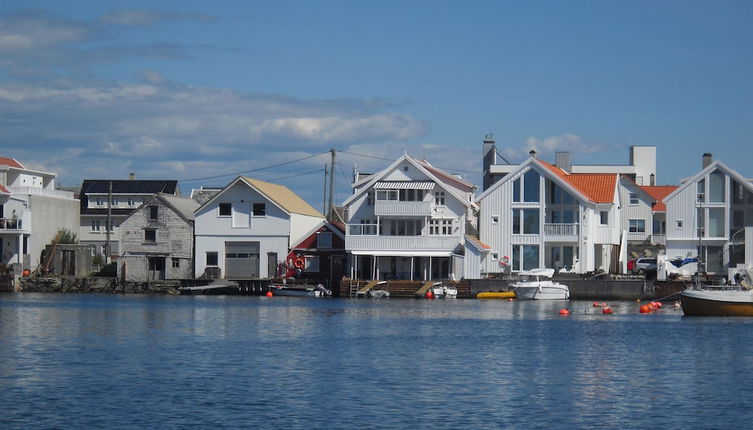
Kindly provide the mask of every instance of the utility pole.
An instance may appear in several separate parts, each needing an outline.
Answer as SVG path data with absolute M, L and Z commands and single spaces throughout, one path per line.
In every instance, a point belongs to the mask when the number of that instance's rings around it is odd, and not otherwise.
M 323 192 L 323 202 L 322 213 L 326 215 L 327 193 L 327 177 L 328 173 L 327 166 L 325 163 L 324 169 L 324 173 Z
M 109 264 L 110 248 L 110 233 L 111 217 L 112 195 L 112 181 L 110 181 L 108 191 L 107 214 L 105 229 L 106 233 L 105 258 L 105 264 Z
M 329 181 L 330 179 L 329 190 L 329 206 L 327 216 L 327 218 L 330 222 L 333 218 L 333 205 L 334 183 L 334 173 L 336 152 L 334 148 L 331 148 L 330 153 L 331 153 L 330 176 Z

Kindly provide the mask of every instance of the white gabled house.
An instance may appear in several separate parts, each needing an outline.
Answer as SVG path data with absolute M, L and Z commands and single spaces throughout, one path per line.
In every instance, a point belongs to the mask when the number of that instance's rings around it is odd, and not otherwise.
M 698 257 L 703 264 L 702 270 L 712 274 L 727 276 L 734 273 L 738 265 L 753 266 L 753 185 L 749 180 L 719 161 L 712 161 L 711 154 L 704 154 L 702 170 L 684 182 L 675 190 L 665 198 L 667 226 L 666 243 L 667 259 L 677 259 Z
M 497 275 L 506 271 L 506 265 L 510 264 L 512 272 L 542 267 L 547 267 L 581 273 L 599 270 L 612 271 L 617 270 L 618 250 L 621 235 L 620 226 L 621 217 L 617 184 L 619 173 L 569 173 L 561 168 L 536 159 L 532 150 L 532 156 L 489 187 L 477 199 L 479 206 L 479 241 L 472 240 L 466 241 L 466 257 L 479 258 L 478 262 L 466 262 L 467 268 L 479 271 L 467 275 L 475 278 Z
M 353 194 L 342 204 L 346 208 L 347 218 L 345 247 L 349 260 L 349 276 L 354 279 L 387 280 L 391 279 L 422 280 L 458 279 L 464 276 L 463 258 L 465 236 L 470 224 L 474 223 L 476 207 L 473 197 L 476 186 L 437 168 L 426 161 L 404 155 L 380 172 L 357 180 L 353 185 Z M 469 230 L 475 230 L 475 226 L 471 225 Z
M 284 261 L 292 246 L 299 243 L 314 229 L 324 221 L 324 216 L 287 187 L 247 177 L 239 176 L 195 211 L 195 277 L 218 269 L 222 278 L 247 279 L 270 278 L 277 274 L 278 263 Z
M 638 185 L 629 176 L 621 176 L 619 183 L 620 206 L 622 215 L 621 230 L 627 233 L 627 242 L 634 244 L 639 243 L 649 245 L 664 245 L 666 232 L 666 208 L 663 199 L 678 187 L 674 185 Z

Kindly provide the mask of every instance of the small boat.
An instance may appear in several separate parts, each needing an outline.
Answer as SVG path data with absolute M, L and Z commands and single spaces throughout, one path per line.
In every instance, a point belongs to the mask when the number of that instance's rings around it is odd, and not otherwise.
M 681 294 L 681 305 L 684 315 L 689 316 L 753 316 L 753 290 L 742 287 L 718 286 L 719 287 L 707 286 L 696 287 L 685 289 Z
M 358 290 L 355 295 L 357 297 L 383 298 L 388 298 L 390 295 L 389 291 L 375 288 L 381 285 L 384 285 L 388 282 L 384 281 L 372 280 L 363 287 Z
M 516 296 L 514 292 L 512 291 L 497 292 L 493 292 L 489 291 L 490 292 L 481 292 L 477 293 L 476 298 L 479 299 L 514 299 Z
M 183 287 L 177 288 L 179 294 L 184 295 L 228 295 L 239 294 L 240 288 L 238 284 L 234 282 L 227 282 L 219 280 L 216 280 L 209 284 L 197 286 Z
M 388 298 L 390 295 L 389 291 L 385 290 L 375 290 L 373 289 L 368 291 L 368 297 L 375 298 Z
M 432 289 L 432 293 L 435 299 L 453 299 L 457 298 L 458 291 L 456 287 L 454 287 L 438 283 Z
M 548 268 L 540 268 L 517 273 L 521 279 L 510 286 L 515 294 L 517 299 L 526 300 L 565 300 L 569 299 L 569 288 L 565 285 L 550 280 L 554 274 L 554 269 Z
M 305 285 L 295 286 L 297 285 L 274 285 L 270 285 L 270 290 L 274 295 L 285 296 L 312 297 L 323 297 L 332 295 L 331 291 L 326 288 L 321 284 L 315 286 Z

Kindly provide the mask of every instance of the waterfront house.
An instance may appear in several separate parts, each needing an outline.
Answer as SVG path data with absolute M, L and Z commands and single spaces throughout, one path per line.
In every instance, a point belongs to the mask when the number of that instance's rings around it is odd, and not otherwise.
M 646 185 L 642 186 L 637 184 L 629 177 L 621 175 L 619 183 L 620 204 L 622 211 L 621 230 L 627 233 L 627 241 L 629 246 L 646 245 L 663 246 L 665 241 L 666 227 L 666 207 L 662 199 L 676 189 L 674 185 L 655 186 Z
M 618 247 L 620 240 L 620 207 L 618 203 L 617 181 L 620 175 L 616 173 L 572 173 L 562 168 L 536 159 L 535 151 L 531 151 L 531 157 L 508 172 L 476 198 L 479 205 L 479 241 L 471 240 L 465 244 L 470 250 L 465 254 L 480 261 L 467 264 L 478 272 L 467 274 L 471 277 L 495 276 L 510 270 L 514 272 L 542 267 L 567 270 L 580 273 L 600 270 L 617 271 Z
M 187 279 L 193 277 L 193 231 L 194 211 L 200 206 L 194 199 L 159 193 L 148 199 L 126 217 L 120 224 L 118 271 L 119 278 L 131 282 L 143 282 L 161 280 Z
M 345 225 L 338 222 L 323 222 L 318 225 L 298 243 L 293 245 L 285 260 L 278 265 L 278 277 L 292 277 L 301 278 L 311 282 L 320 283 L 335 291 L 339 288 L 339 281 L 345 273 L 346 266 L 345 251 Z
M 349 276 L 354 279 L 383 280 L 397 279 L 414 280 L 425 280 L 458 279 L 464 276 L 464 245 L 466 232 L 475 233 L 475 212 L 477 208 L 473 197 L 476 186 L 433 166 L 429 162 L 404 155 L 377 174 L 358 176 L 353 184 L 353 193 L 343 204 L 347 218 L 345 247 L 349 258 Z
M 220 277 L 228 279 L 247 279 L 270 278 L 277 276 L 278 265 L 288 254 L 292 246 L 299 243 L 324 221 L 324 216 L 287 187 L 247 177 L 240 176 L 214 195 L 195 211 L 195 277 L 208 276 L 210 272 L 220 271 Z
M 666 253 L 668 259 L 698 257 L 703 264 L 702 271 L 725 276 L 733 275 L 738 265 L 753 266 L 753 203 L 753 186 L 750 181 L 718 160 L 714 161 L 711 154 L 703 154 L 701 170 L 693 176 L 687 179 L 676 189 L 665 198 L 667 226 L 666 241 Z M 694 265 L 686 270 L 696 271 Z
M 177 180 L 137 180 L 132 173 L 129 180 L 87 179 L 82 182 L 79 198 L 80 202 L 80 223 L 78 227 L 80 243 L 90 245 L 92 254 L 109 258 L 119 254 L 118 244 L 120 237 L 120 225 L 124 219 L 147 200 L 159 193 L 180 196 Z M 109 252 L 105 249 L 109 240 L 110 247 Z
M 11 265 L 18 274 L 24 269 L 34 270 L 42 263 L 41 255 L 45 245 L 51 242 L 59 230 L 66 229 L 75 233 L 78 229 L 79 207 L 73 193 L 56 189 L 55 180 L 56 174 L 27 168 L 15 159 L 0 157 L 0 265 Z

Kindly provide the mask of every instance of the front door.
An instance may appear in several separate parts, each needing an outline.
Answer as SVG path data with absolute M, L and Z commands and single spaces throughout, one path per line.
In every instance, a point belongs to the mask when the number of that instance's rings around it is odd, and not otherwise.
M 165 257 L 148 257 L 148 280 L 165 280 Z

